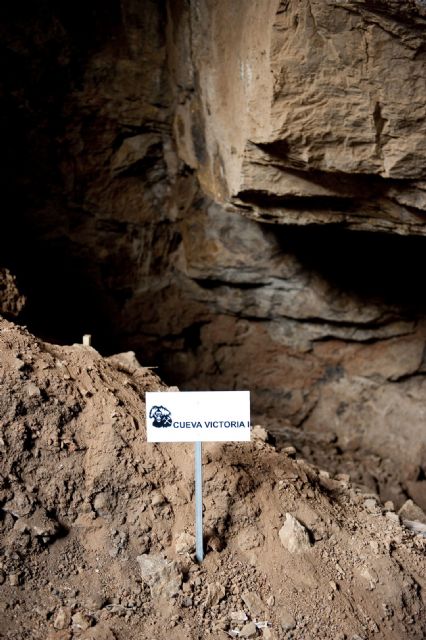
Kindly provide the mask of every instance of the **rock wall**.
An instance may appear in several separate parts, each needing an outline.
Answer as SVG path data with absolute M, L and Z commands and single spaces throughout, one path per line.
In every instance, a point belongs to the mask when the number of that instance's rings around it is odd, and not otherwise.
M 9 209 L 0 243 L 4 264 L 11 268 L 28 299 L 22 318 L 40 336 L 62 342 L 80 341 L 82 333 L 93 333 L 94 345 L 107 353 L 134 348 L 145 365 L 158 366 L 165 379 L 184 388 L 251 388 L 254 416 L 279 432 L 298 427 L 344 451 L 372 453 L 370 485 L 388 496 L 395 478 L 404 478 L 403 491 L 416 491 L 426 471 L 426 453 L 423 435 L 426 361 L 424 355 L 426 302 L 422 280 L 425 247 L 425 144 L 424 3 L 418 2 L 227 1 L 124 2 L 74 3 L 72 8 L 52 10 L 48 2 L 37 0 L 28 11 L 2 9 L 1 32 L 4 75 L 0 92 L 7 166 L 1 181 Z
M 181 155 L 196 169 L 204 190 L 228 207 L 258 220 L 291 224 L 338 223 L 354 229 L 389 230 L 399 233 L 424 233 L 426 164 L 425 45 L 426 6 L 422 1 L 397 2 L 389 0 L 260 0 L 248 3 L 225 0 L 205 0 L 189 3 L 187 19 L 190 26 L 194 92 L 188 93 L 186 86 L 181 90 L 175 129 Z

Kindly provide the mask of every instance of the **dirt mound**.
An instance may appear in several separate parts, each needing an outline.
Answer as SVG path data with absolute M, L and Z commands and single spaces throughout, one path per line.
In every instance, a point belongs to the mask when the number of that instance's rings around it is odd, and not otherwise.
M 426 633 L 425 604 L 426 585 L 425 538 L 404 528 L 389 504 L 385 510 L 376 496 L 363 494 L 344 476 L 333 477 L 294 456 L 294 449 L 278 452 L 258 427 L 250 444 L 210 444 L 204 446 L 205 532 L 207 555 L 201 567 L 194 562 L 192 445 L 154 445 L 145 443 L 145 391 L 167 389 L 151 370 L 138 366 L 131 353 L 104 359 L 93 348 L 78 345 L 63 348 L 38 341 L 25 330 L 0 319 L 0 421 L 1 427 L 0 456 L 0 637 L 12 639 L 161 639 L 287 638 L 422 639 Z

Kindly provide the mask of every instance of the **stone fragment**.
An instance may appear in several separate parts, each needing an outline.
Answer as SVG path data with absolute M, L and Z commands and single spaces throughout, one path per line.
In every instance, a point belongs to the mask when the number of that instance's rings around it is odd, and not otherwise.
M 43 538 L 43 541 L 46 542 L 56 534 L 58 529 L 58 523 L 48 516 L 47 515 L 44 509 L 38 508 L 31 516 L 18 518 L 15 523 L 14 528 L 17 531 L 21 533 L 27 531 L 36 536 Z
M 86 630 L 92 625 L 93 619 L 85 613 L 78 611 L 72 617 L 72 625 L 73 629 L 78 630 Z
M 112 508 L 111 497 L 105 492 L 99 492 L 95 497 L 93 501 L 93 507 L 98 515 L 104 517 L 108 515 Z
M 14 587 L 19 585 L 21 581 L 20 576 L 18 573 L 10 573 L 9 576 L 9 584 Z
M 385 513 L 387 519 L 395 523 L 399 523 L 400 521 L 399 515 L 392 511 L 389 511 Z
M 373 498 L 369 498 L 365 500 L 363 504 L 367 511 L 371 513 L 376 513 L 377 511 L 377 501 Z
M 178 555 L 187 554 L 193 554 L 195 550 L 195 538 L 192 534 L 185 532 L 181 532 L 177 537 L 175 541 L 175 550 Z
M 245 638 L 251 638 L 256 636 L 257 634 L 257 628 L 254 622 L 249 622 L 243 626 L 240 632 L 239 636 Z
M 308 533 L 304 526 L 290 514 L 286 512 L 286 520 L 279 532 L 279 537 L 282 544 L 290 553 L 302 553 L 308 551 L 311 546 Z
M 160 491 L 156 490 L 151 493 L 151 506 L 156 507 L 163 506 L 166 502 L 166 500 L 164 496 Z
M 41 391 L 39 387 L 30 381 L 26 386 L 26 391 L 29 397 L 38 397 L 41 395 Z
M 264 538 L 263 534 L 259 531 L 257 527 L 253 525 L 249 525 L 241 529 L 237 537 L 237 542 L 240 548 L 244 551 L 248 551 L 252 549 L 258 548 L 263 542 Z
M 426 480 L 422 480 L 418 481 L 406 481 L 407 490 L 409 495 L 417 506 L 426 512 Z
M 242 623 L 247 621 L 248 620 L 248 616 L 247 615 L 243 610 L 238 610 L 240 611 L 232 611 L 230 614 L 230 618 L 232 622 L 237 623 Z
M 268 433 L 266 429 L 260 425 L 259 424 L 252 426 L 251 435 L 253 440 L 260 440 L 263 442 L 267 442 L 268 437 Z
M 105 603 L 105 599 L 102 593 L 97 592 L 93 592 L 84 600 L 84 604 L 85 608 L 91 611 L 98 611 L 103 607 Z
M 20 358 L 16 357 L 13 361 L 13 365 L 18 371 L 22 370 L 25 366 L 25 362 Z
M 222 540 L 219 536 L 215 535 L 214 535 L 207 540 L 207 548 L 212 550 L 213 551 L 220 552 L 224 548 L 224 544 Z
M 259 595 L 253 592 L 245 591 L 241 596 L 242 600 L 249 610 L 252 617 L 256 617 L 260 616 L 265 609 L 265 605 Z
M 219 583 L 209 583 L 207 589 L 207 595 L 205 603 L 207 607 L 211 607 L 216 605 L 225 598 L 226 592 L 224 585 Z
M 150 587 L 152 596 L 168 598 L 175 596 L 179 592 L 182 582 L 182 575 L 175 562 L 169 562 L 159 555 L 153 554 L 144 554 L 135 557 L 140 567 L 142 577 Z
M 411 500 L 407 500 L 400 509 L 398 514 L 403 520 L 418 521 L 426 525 L 426 513 Z
M 20 517 L 27 516 L 31 511 L 32 507 L 31 502 L 28 496 L 24 493 L 20 491 L 16 491 L 12 499 L 5 503 L 2 507 L 3 510 L 10 513 L 16 517 Z
M 137 359 L 134 351 L 129 351 L 127 352 L 122 352 L 108 357 L 107 360 L 117 367 L 119 370 L 123 370 L 128 373 L 132 373 L 137 370 L 143 368 Z
M 295 458 L 296 456 L 296 450 L 294 446 L 287 446 L 282 449 L 282 452 L 286 454 L 287 456 L 291 458 Z
M 71 622 L 71 612 L 70 608 L 66 607 L 60 607 L 54 619 L 53 625 L 55 629 L 60 630 L 66 629 L 70 626 Z
M 365 588 L 370 591 L 374 589 L 378 581 L 378 577 L 376 572 L 370 567 L 364 565 L 357 568 L 356 573 L 361 577 L 365 584 Z

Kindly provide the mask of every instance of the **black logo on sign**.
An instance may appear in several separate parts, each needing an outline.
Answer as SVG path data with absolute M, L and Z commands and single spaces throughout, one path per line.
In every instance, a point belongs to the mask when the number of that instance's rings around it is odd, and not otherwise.
M 157 428 L 166 427 L 170 427 L 172 424 L 171 412 L 166 408 L 162 406 L 153 406 L 150 411 L 149 416 L 153 421 L 152 425 Z

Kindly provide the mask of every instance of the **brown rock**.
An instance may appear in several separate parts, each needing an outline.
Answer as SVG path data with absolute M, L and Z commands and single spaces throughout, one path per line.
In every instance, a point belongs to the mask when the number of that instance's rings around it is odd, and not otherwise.
M 303 525 L 290 514 L 286 512 L 286 519 L 284 524 L 279 531 L 279 537 L 282 544 L 290 553 L 303 553 L 309 550 L 311 546 L 308 533 Z
M 136 558 L 140 568 L 142 577 L 150 586 L 151 592 L 154 597 L 158 597 L 169 598 L 177 594 L 180 590 L 182 582 L 182 575 L 178 569 L 176 563 L 165 560 L 162 556 L 154 554 L 142 554 Z
M 195 549 L 195 538 L 193 535 L 186 532 L 182 532 L 176 537 L 175 544 L 175 550 L 177 554 L 190 554 L 194 553 Z
M 403 505 L 399 511 L 398 514 L 403 520 L 416 521 L 426 524 L 426 513 L 418 506 L 411 500 L 407 500 Z
M 254 622 L 249 622 L 243 626 L 240 632 L 239 636 L 245 638 L 251 638 L 256 636 L 257 634 L 257 628 Z
M 71 622 L 71 609 L 67 607 L 60 607 L 54 619 L 53 625 L 55 629 L 61 630 L 66 629 L 70 626 Z
M 206 603 L 205 603 L 207 607 L 211 607 L 217 605 L 220 601 L 224 599 L 226 594 L 226 590 L 223 584 L 217 583 L 209 583 L 207 593 Z
M 83 612 L 77 611 L 72 617 L 72 625 L 73 629 L 78 630 L 87 630 L 91 625 L 92 627 L 93 619 L 89 616 Z
M 246 591 L 242 593 L 241 597 L 244 603 L 247 607 L 252 617 L 259 618 L 264 611 L 265 610 L 265 606 L 261 598 L 257 593 Z
M 421 481 L 407 481 L 406 484 L 408 493 L 412 499 L 414 503 L 418 505 L 425 513 L 426 511 L 426 479 Z

